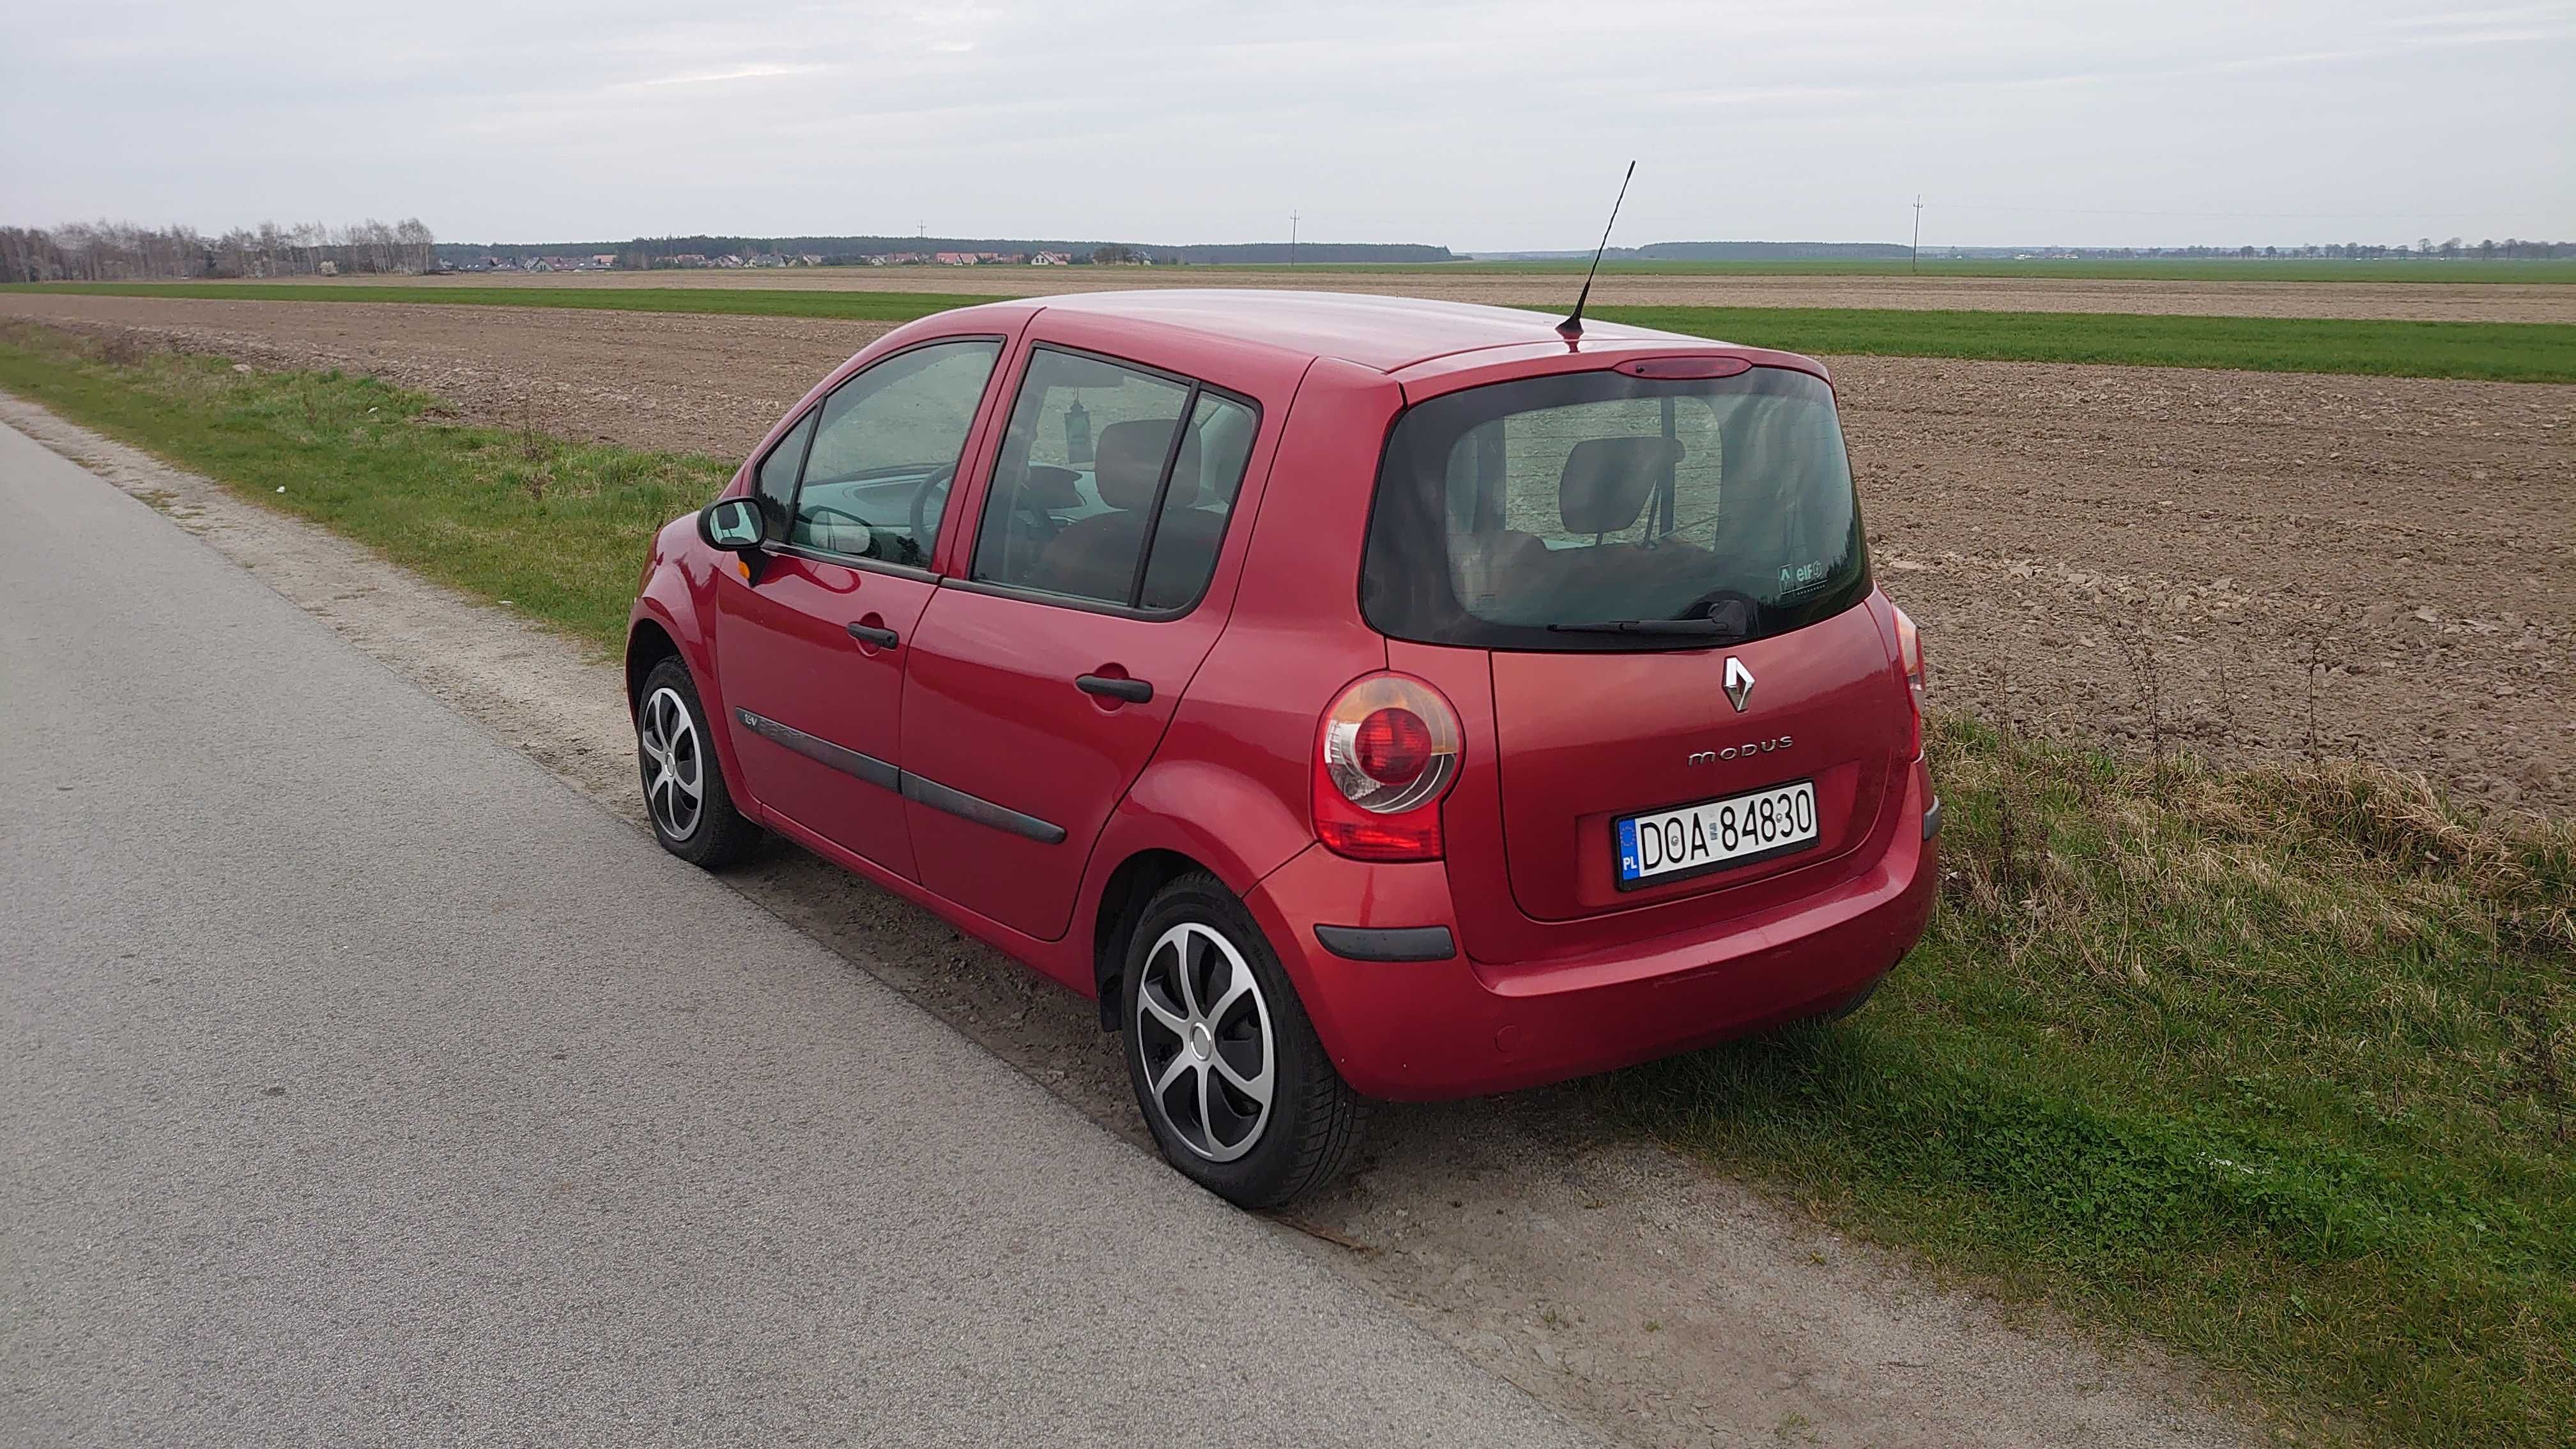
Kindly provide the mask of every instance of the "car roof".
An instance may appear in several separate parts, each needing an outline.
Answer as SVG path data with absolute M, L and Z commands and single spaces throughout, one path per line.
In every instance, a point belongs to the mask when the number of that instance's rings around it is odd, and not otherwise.
M 1331 357 L 1389 373 L 1435 358 L 1482 349 L 1560 342 L 1554 316 L 1510 308 L 1382 295 L 1241 288 L 1160 288 L 1148 290 L 1094 292 L 1018 300 L 1024 305 L 1181 330 L 1311 357 Z M 1698 348 L 1723 345 L 1678 334 L 1587 319 L 1583 330 L 1586 343 L 1667 341 Z

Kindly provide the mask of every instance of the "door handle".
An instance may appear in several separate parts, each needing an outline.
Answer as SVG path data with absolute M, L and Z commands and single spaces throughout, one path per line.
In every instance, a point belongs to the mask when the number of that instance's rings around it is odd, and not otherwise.
M 870 626 L 853 621 L 846 626 L 850 635 L 862 642 L 876 647 L 890 649 L 899 645 L 899 633 L 894 629 Z
M 1149 702 L 1153 696 L 1153 687 L 1149 682 L 1139 679 L 1083 674 L 1075 681 L 1079 690 L 1086 693 L 1140 704 Z

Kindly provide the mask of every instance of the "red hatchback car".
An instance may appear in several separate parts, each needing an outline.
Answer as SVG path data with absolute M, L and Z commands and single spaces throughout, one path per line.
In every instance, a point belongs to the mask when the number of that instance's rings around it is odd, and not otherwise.
M 1170 290 L 994 302 L 905 325 L 826 378 L 772 431 L 717 503 L 658 534 L 633 614 L 626 667 L 652 821 L 668 850 L 710 868 L 738 855 L 764 827 L 861 874 L 1101 1003 L 1154 1136 L 1181 1171 L 1236 1203 L 1273 1206 L 1326 1181 L 1355 1148 L 1364 1100 L 1481 1094 L 1597 1072 L 1859 1004 L 1919 937 L 1933 900 L 1939 806 L 1921 756 L 1922 652 L 1912 623 L 1874 588 L 1830 382 L 1809 358 L 1600 323 L 1572 341 L 1524 311 L 1348 295 Z

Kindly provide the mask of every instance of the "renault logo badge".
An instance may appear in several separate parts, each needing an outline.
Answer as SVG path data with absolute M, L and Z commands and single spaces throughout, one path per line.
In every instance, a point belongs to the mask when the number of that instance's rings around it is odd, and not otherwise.
M 1724 668 L 1724 690 L 1735 711 L 1741 713 L 1747 709 L 1750 695 L 1755 683 L 1751 670 L 1734 656 L 1728 656 Z

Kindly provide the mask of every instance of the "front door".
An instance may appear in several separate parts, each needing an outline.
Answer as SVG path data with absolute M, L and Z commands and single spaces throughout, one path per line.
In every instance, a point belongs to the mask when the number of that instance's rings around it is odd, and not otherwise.
M 921 619 L 908 655 L 901 739 L 907 814 L 920 881 L 947 898 L 1040 940 L 1066 932 L 1090 851 L 1109 815 L 1156 749 L 1180 696 L 1224 624 L 1222 607 L 1200 607 L 1226 536 L 1260 420 L 1252 404 L 1184 378 L 1043 345 L 1034 349 L 996 461 L 966 580 L 947 579 Z
M 741 571 L 720 572 L 716 586 L 717 657 L 735 750 L 748 792 L 765 810 L 901 875 L 915 875 L 896 774 L 904 660 L 937 581 L 927 568 L 954 478 L 1002 345 L 998 338 L 934 342 L 893 354 L 847 380 L 823 399 L 761 462 L 756 490 L 772 542 Z

